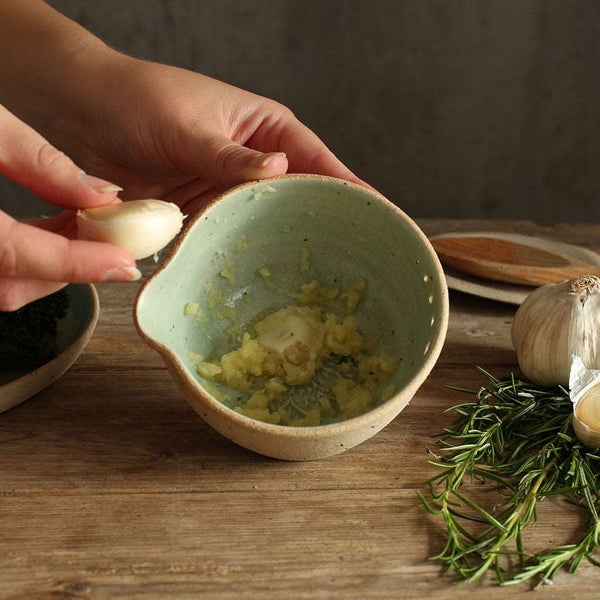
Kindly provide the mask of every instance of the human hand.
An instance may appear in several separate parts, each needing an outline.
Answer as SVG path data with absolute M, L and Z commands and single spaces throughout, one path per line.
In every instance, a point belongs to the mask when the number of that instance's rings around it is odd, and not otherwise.
M 367 185 L 346 168 L 315 134 L 297 120 L 289 109 L 278 103 L 193 72 L 177 68 L 130 58 L 111 51 L 101 67 L 77 91 L 78 106 L 75 118 L 61 121 L 60 129 L 53 129 L 51 139 L 58 142 L 87 170 L 117 183 L 124 188 L 123 199 L 158 198 L 177 203 L 187 213 L 193 212 L 224 189 L 242 182 L 292 172 L 325 174 Z
M 54 292 L 70 282 L 129 281 L 141 277 L 133 259 L 126 251 L 110 244 L 72 240 L 76 236 L 75 209 L 117 202 L 118 186 L 85 174 L 64 154 L 52 146 L 40 135 L 0 105 L 0 171 L 10 178 L 28 188 L 41 198 L 68 210 L 56 217 L 26 224 L 18 222 L 0 210 L 0 311 L 15 310 L 29 302 Z
M 0 99 L 88 172 L 123 186 L 123 199 L 158 198 L 177 203 L 187 213 L 194 212 L 221 191 L 237 183 L 292 172 L 325 174 L 364 184 L 335 157 L 318 137 L 300 122 L 283 105 L 187 70 L 146 62 L 119 54 L 40 0 L 15 0 L 0 4 Z M 0 212 L 0 310 L 12 309 L 61 287 L 67 281 L 96 281 L 104 279 L 131 279 L 139 275 L 130 256 L 114 247 L 67 240 L 75 234 L 72 211 L 33 226 L 19 224 Z M 118 201 L 114 190 L 99 192 L 78 179 L 78 168 L 33 131 L 4 110 L 0 116 L 14 131 L 0 142 L 0 170 L 56 205 L 71 209 Z

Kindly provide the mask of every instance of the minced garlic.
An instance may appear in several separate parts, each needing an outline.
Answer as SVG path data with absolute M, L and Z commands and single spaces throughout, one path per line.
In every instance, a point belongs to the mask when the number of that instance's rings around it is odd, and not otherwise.
M 307 247 L 303 246 L 301 252 L 300 270 L 304 272 L 304 271 L 308 271 L 310 267 L 309 260 L 310 253 Z
M 338 295 L 340 291 L 339 287 L 335 286 L 328 288 L 324 286 L 316 280 L 314 280 L 301 287 L 301 292 L 291 292 L 290 296 L 296 300 L 300 305 L 317 306 L 326 306 L 331 305 Z
M 397 359 L 389 354 L 365 355 L 365 339 L 358 330 L 355 318 L 349 314 L 341 320 L 331 313 L 323 315 L 320 307 L 288 306 L 269 315 L 255 325 L 256 337 L 244 332 L 240 346 L 216 360 L 197 364 L 197 372 L 204 377 L 250 395 L 245 402 L 241 402 L 234 408 L 238 413 L 269 423 L 298 426 L 317 425 L 336 414 L 341 420 L 355 417 L 371 409 L 376 403 L 374 395 L 375 389 L 393 374 L 398 364 Z M 309 385 L 328 361 L 338 362 L 334 357 L 339 357 L 339 368 L 328 375 L 330 393 L 315 394 L 312 404 L 299 417 L 285 401 L 285 394 L 291 386 Z
M 270 291 L 274 291 L 278 288 L 271 278 L 271 274 L 269 270 L 266 266 L 262 266 L 257 270 L 258 274 L 262 277 L 265 284 Z
M 362 298 L 363 293 L 366 288 L 366 281 L 363 279 L 357 279 L 351 286 L 341 297 L 346 300 L 346 305 L 345 309 L 347 314 L 353 313 Z
M 225 267 L 220 273 L 221 276 L 226 279 L 229 284 L 231 285 L 235 285 L 234 265 L 229 263 L 225 265 Z

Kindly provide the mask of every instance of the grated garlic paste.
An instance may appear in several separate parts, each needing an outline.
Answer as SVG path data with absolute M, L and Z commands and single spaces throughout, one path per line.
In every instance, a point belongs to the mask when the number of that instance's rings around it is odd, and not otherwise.
M 332 312 L 325 312 L 313 303 L 316 299 L 327 305 L 339 295 L 339 288 L 328 289 L 314 281 L 304 286 L 299 294 L 291 294 L 299 304 L 287 306 L 266 316 L 254 326 L 254 336 L 245 331 L 238 347 L 217 359 L 198 362 L 196 368 L 199 374 L 207 379 L 227 386 L 241 393 L 234 410 L 246 416 L 269 423 L 294 426 L 309 426 L 347 419 L 360 415 L 374 407 L 377 399 L 376 393 L 398 368 L 398 358 L 386 353 L 368 354 L 364 336 L 358 331 L 355 318 L 349 314 L 340 319 Z M 364 280 L 359 280 L 341 297 L 346 300 L 345 313 L 353 312 L 365 287 Z M 395 387 L 391 384 L 384 388 L 381 400 L 388 399 L 394 392 Z

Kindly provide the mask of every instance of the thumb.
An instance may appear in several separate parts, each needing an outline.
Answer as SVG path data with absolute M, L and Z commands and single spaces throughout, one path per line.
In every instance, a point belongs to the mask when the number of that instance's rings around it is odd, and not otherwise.
M 0 172 L 30 190 L 41 198 L 60 207 L 74 209 L 118 202 L 116 195 L 121 188 L 111 183 L 86 174 L 68 157 L 49 143 L 38 133 L 0 105 Z
M 287 173 L 288 163 L 285 153 L 281 152 L 263 153 L 241 145 L 224 136 L 220 135 L 214 137 L 211 141 L 202 145 L 205 150 L 200 155 L 191 152 L 189 156 L 197 156 L 201 164 L 191 165 L 193 171 L 219 186 L 225 188 L 248 181 L 270 177 Z

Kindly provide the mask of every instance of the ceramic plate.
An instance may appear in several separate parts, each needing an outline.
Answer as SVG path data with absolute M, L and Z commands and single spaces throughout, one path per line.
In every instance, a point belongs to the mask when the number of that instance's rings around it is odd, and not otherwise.
M 99 315 L 99 302 L 96 290 L 92 285 L 70 285 L 66 287 L 69 299 L 69 303 L 67 315 L 57 323 L 57 338 L 59 353 L 56 357 L 35 370 L 30 372 L 0 371 L 0 412 L 6 411 L 36 394 L 61 377 L 77 359 L 88 343 L 94 331 Z
M 457 271 L 444 265 L 447 283 L 449 288 L 476 296 L 516 305 L 520 305 L 523 301 L 536 287 L 489 280 Z M 589 264 L 600 267 L 600 255 L 586 248 L 525 235 L 496 232 L 479 232 L 460 232 L 444 234 L 431 237 L 430 240 L 452 237 L 487 237 L 510 241 L 529 246 L 558 253 Z

